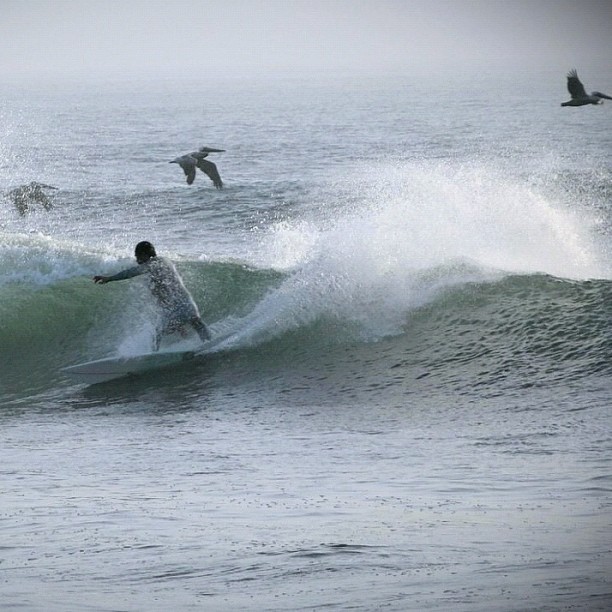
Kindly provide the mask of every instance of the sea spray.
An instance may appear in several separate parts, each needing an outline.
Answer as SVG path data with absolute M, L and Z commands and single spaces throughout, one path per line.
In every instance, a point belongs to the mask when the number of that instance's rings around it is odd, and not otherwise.
M 285 221 L 272 227 L 260 242 L 262 261 L 293 271 L 280 287 L 271 291 L 244 320 L 244 334 L 253 341 L 327 317 L 359 323 L 362 337 L 373 339 L 401 332 L 410 312 L 435 298 L 445 289 L 472 282 L 494 281 L 511 274 L 548 274 L 565 278 L 586 279 L 603 273 L 592 237 L 592 219 L 585 213 L 568 209 L 561 201 L 537 190 L 528 180 L 504 174 L 491 164 L 419 161 L 376 168 L 376 179 L 360 176 L 347 177 L 325 203 L 310 208 L 308 214 L 292 223 Z

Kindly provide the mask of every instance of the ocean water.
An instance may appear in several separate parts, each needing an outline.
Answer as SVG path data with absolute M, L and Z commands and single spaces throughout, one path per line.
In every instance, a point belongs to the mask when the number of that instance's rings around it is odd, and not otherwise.
M 565 79 L 553 74 L 478 77 L 466 91 L 462 78 L 301 78 L 39 86 L 3 85 L 0 107 L 0 187 L 3 192 L 34 179 L 57 186 L 51 210 L 19 215 L 8 197 L 0 197 L 0 596 L 2 610 L 64 611 L 217 610 L 451 610 L 455 611 L 606 610 L 612 608 L 612 431 L 612 105 L 564 109 Z M 141 279 L 98 287 L 90 278 L 133 265 L 133 246 L 146 239 L 175 262 L 214 334 L 227 336 L 216 352 L 174 368 L 100 385 L 78 385 L 66 378 L 61 368 L 85 360 L 150 351 L 155 314 Z M 212 156 L 226 185 L 218 191 L 202 172 L 190 187 L 172 158 L 205 145 L 227 150 Z

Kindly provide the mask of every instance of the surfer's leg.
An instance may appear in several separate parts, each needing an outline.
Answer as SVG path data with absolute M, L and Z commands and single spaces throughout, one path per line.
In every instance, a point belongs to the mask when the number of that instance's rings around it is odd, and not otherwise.
M 169 333 L 169 328 L 171 322 L 166 313 L 162 313 L 156 324 L 155 328 L 154 347 L 155 352 L 159 351 L 163 337 Z
M 159 351 L 163 337 L 174 333 L 181 330 L 181 325 L 174 315 L 174 313 L 170 311 L 162 311 L 161 316 L 157 324 L 155 332 L 155 346 L 154 351 Z
M 160 351 L 159 350 L 163 333 L 162 329 L 158 327 L 155 332 L 154 345 L 154 349 L 153 347 L 154 352 Z
M 194 317 L 190 322 L 192 326 L 198 334 L 203 343 L 211 339 L 211 335 L 207 326 L 199 317 Z

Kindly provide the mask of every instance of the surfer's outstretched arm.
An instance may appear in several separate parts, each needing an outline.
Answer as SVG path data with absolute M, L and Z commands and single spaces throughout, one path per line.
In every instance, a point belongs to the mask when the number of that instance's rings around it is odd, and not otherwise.
M 146 273 L 146 267 L 140 265 L 122 271 L 114 275 L 110 276 L 97 275 L 92 278 L 96 284 L 104 284 L 109 282 L 128 279 Z

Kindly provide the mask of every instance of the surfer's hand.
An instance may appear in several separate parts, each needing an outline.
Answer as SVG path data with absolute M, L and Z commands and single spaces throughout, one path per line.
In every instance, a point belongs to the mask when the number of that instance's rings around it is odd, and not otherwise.
M 93 279 L 96 284 L 103 284 L 107 282 L 109 282 L 108 281 L 107 277 L 98 275 L 96 276 L 94 276 Z

